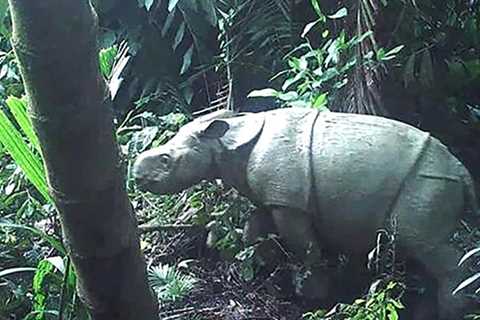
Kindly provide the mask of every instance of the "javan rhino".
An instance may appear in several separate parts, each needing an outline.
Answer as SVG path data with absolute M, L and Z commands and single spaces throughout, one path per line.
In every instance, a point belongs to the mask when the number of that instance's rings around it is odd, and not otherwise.
M 310 109 L 288 108 L 253 114 L 228 115 L 219 113 L 199 118 L 181 128 L 177 135 L 164 145 L 142 153 L 136 161 L 133 171 L 138 185 L 142 188 L 158 194 L 176 193 L 205 179 L 221 178 L 258 205 L 269 210 L 279 234 L 293 251 L 306 260 L 319 259 L 321 246 L 338 249 L 365 260 L 368 252 L 375 246 L 377 230 L 385 228 L 396 234 L 396 245 L 406 256 L 421 263 L 438 284 L 438 311 L 440 319 L 459 319 L 468 303 L 464 295 L 452 296 L 452 290 L 468 275 L 458 269 L 457 264 L 462 253 L 451 245 L 449 240 L 460 220 L 468 210 L 477 214 L 476 198 L 471 176 L 467 170 L 447 149 L 443 144 L 429 134 L 406 124 L 380 117 L 317 111 Z

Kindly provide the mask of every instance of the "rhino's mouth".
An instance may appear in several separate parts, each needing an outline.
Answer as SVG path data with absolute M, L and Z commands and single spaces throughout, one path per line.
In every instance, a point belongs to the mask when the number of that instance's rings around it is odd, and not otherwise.
M 169 195 L 177 193 L 183 190 L 183 188 L 176 188 L 174 183 L 167 183 L 164 181 L 159 181 L 155 179 L 147 178 L 141 178 L 139 177 L 134 179 L 137 186 L 141 191 L 145 191 L 150 192 L 154 194 L 161 195 Z

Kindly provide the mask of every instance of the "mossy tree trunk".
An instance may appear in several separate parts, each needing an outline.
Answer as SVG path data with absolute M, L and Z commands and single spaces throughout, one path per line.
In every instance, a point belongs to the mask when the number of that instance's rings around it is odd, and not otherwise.
M 9 0 L 13 23 L 13 44 L 19 63 L 29 101 L 30 111 L 35 128 L 41 142 L 43 156 L 45 160 L 50 190 L 61 218 L 64 240 L 78 276 L 78 293 L 89 308 L 94 319 L 157 319 L 157 305 L 146 283 L 145 263 L 139 247 L 136 220 L 124 187 L 124 179 L 109 106 L 107 92 L 99 72 L 97 46 L 97 25 L 96 16 L 88 0 Z

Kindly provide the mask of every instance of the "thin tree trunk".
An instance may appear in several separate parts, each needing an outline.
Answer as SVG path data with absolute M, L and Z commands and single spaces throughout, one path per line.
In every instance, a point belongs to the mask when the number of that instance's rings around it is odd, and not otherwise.
M 48 174 L 50 190 L 61 218 L 64 241 L 77 272 L 79 295 L 89 308 L 94 319 L 157 319 L 157 306 L 146 283 L 145 263 L 139 247 L 136 220 L 124 187 L 124 179 L 106 91 L 99 72 L 96 37 L 97 33 L 96 16 L 88 0 L 9 0 L 13 22 L 13 45 L 19 61 L 35 128 L 40 140 Z

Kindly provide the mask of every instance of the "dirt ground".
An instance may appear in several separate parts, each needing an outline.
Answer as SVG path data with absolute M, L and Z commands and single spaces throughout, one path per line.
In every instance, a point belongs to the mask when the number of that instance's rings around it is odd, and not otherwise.
M 188 267 L 188 273 L 197 279 L 194 289 L 183 299 L 175 302 L 167 302 L 160 306 L 162 320 L 238 320 L 242 319 L 261 320 L 287 320 L 302 319 L 302 314 L 310 309 L 308 303 L 295 297 L 286 283 L 279 283 L 287 277 L 286 270 L 278 269 L 271 272 L 257 274 L 253 281 L 247 281 L 242 278 L 240 262 L 234 261 L 227 261 L 221 258 L 215 250 L 206 248 L 204 244 L 205 236 L 201 231 L 195 230 L 191 231 L 169 231 L 165 233 L 153 232 L 145 235 L 153 245 L 145 251 L 148 265 L 173 264 L 179 261 L 189 260 Z

